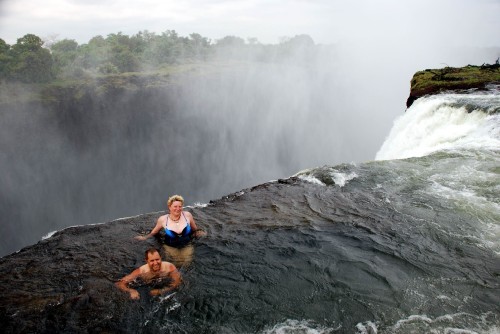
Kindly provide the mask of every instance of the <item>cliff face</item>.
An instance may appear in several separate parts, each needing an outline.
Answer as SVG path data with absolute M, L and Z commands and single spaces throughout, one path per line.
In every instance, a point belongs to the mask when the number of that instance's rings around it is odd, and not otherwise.
M 0 246 L 0 257 L 36 242 L 49 232 L 73 225 L 84 225 L 156 210 L 165 206 L 165 195 L 174 191 L 192 196 L 190 200 L 194 202 L 203 200 L 196 197 L 203 188 L 204 173 L 211 173 L 209 169 L 199 171 L 202 181 L 193 177 L 192 184 L 184 181 L 178 174 L 166 172 L 180 170 L 197 156 L 198 161 L 210 154 L 199 142 L 210 143 L 210 133 L 188 115 L 186 89 L 179 80 L 174 86 L 170 81 L 131 77 L 109 77 L 105 79 L 42 87 L 38 90 L 25 88 L 25 93 L 0 102 L 0 157 L 3 174 L 0 178 L 0 215 L 2 220 L 0 232 L 4 237 Z M 180 144 L 179 139 L 191 132 L 196 133 L 196 137 Z
M 0 90 L 0 101 L 5 104 L 10 98 L 12 104 L 41 101 L 48 107 L 60 110 L 87 108 L 85 102 L 89 96 L 102 96 L 101 104 L 104 108 L 106 101 L 112 101 L 114 96 L 120 97 L 126 93 L 140 93 L 145 96 L 135 96 L 135 100 L 140 105 L 151 96 L 156 96 L 158 91 L 162 91 L 167 87 L 173 87 L 178 80 L 191 74 L 202 75 L 216 73 L 222 69 L 218 67 L 200 66 L 193 68 L 182 68 L 176 73 L 151 74 L 143 73 L 104 76 L 99 78 L 90 78 L 79 81 L 56 84 L 52 84 L 34 92 L 20 93 L 27 85 L 15 84 L 10 89 L 3 86 Z M 498 59 L 495 64 L 484 64 L 480 66 L 469 65 L 461 68 L 447 67 L 439 69 L 428 69 L 416 72 L 411 80 L 410 93 L 406 104 L 408 108 L 417 99 L 423 96 L 435 94 L 446 91 L 456 91 L 474 89 L 484 89 L 491 84 L 500 84 L 500 65 Z
M 415 73 L 411 81 L 411 86 L 410 93 L 406 104 L 409 108 L 414 101 L 422 96 L 436 94 L 446 91 L 457 91 L 473 89 L 486 89 L 488 85 L 495 84 L 500 84 L 500 65 L 497 61 L 494 65 L 471 66 L 471 65 L 461 68 L 446 67 L 441 69 L 428 69 Z

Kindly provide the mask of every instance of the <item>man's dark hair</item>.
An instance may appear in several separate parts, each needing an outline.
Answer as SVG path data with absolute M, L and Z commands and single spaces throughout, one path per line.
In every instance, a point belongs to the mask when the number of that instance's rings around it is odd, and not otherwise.
M 148 258 L 148 254 L 152 254 L 156 253 L 156 252 L 160 254 L 159 250 L 156 248 L 152 247 L 148 249 L 145 252 L 145 257 L 146 261 Z

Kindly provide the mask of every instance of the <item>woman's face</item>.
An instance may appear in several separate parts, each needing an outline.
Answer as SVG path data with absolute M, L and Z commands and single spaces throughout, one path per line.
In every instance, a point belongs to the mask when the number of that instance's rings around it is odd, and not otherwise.
M 169 207 L 170 213 L 172 213 L 175 215 L 180 215 L 180 214 L 182 210 L 183 203 L 180 201 L 173 201 Z

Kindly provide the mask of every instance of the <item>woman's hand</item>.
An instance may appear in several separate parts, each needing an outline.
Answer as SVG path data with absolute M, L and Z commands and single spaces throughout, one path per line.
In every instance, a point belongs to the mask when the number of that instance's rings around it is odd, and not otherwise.
M 196 230 L 194 234 L 195 237 L 197 238 L 202 237 L 208 234 L 206 233 L 208 232 L 206 232 L 202 230 Z
M 133 238 L 136 240 L 138 240 L 143 241 L 147 239 L 147 236 L 137 236 Z

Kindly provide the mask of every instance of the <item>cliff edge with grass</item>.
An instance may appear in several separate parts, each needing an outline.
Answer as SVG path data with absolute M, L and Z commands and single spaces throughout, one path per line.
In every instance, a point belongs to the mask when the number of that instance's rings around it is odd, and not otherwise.
M 469 65 L 461 68 L 447 67 L 440 69 L 428 69 L 421 71 L 415 73 L 411 81 L 411 86 L 410 93 L 406 104 L 409 108 L 414 101 L 423 96 L 428 95 L 436 94 L 447 91 L 464 91 L 472 89 L 477 89 L 482 90 L 491 85 L 500 84 L 500 68 L 499 59 L 493 64 L 484 64 L 480 66 Z

